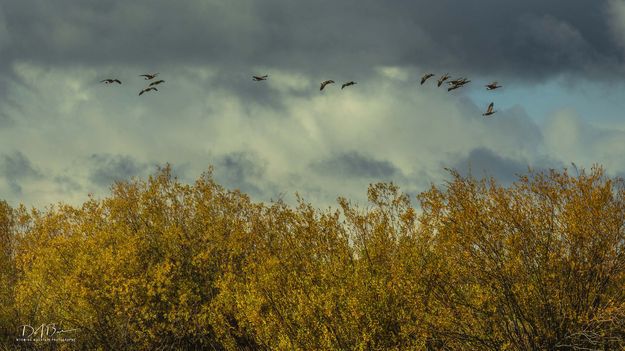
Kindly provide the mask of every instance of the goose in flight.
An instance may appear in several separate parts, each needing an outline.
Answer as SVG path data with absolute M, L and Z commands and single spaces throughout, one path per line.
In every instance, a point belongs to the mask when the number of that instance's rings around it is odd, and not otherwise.
M 256 81 L 262 81 L 267 80 L 268 76 L 269 75 L 265 75 L 261 76 L 253 76 L 253 80 Z
M 443 82 L 450 78 L 450 77 L 449 73 L 447 73 L 445 74 L 439 78 L 437 83 L 439 88 L 443 83 Z
M 148 92 L 154 90 L 154 91 L 158 91 L 159 90 L 155 87 L 147 87 L 140 91 L 139 96 L 145 93 L 146 92 Z
M 106 84 L 116 83 L 121 84 L 122 84 L 120 80 L 118 79 L 105 79 L 99 82 L 103 83 L 102 82 Z
M 321 83 L 320 90 L 321 92 L 325 87 L 326 85 L 336 83 L 332 80 L 326 80 Z
M 455 83 L 449 82 L 450 86 L 451 85 L 448 89 L 448 91 L 454 90 L 459 88 L 470 82 L 470 80 L 467 80 L 463 78 L 462 80 L 455 81 Z
M 496 82 L 493 82 L 485 86 L 487 89 L 488 90 L 494 90 L 503 86 L 497 84 L 499 83 L 495 81 Z
M 421 81 L 421 85 L 422 85 L 430 78 L 434 76 L 434 74 L 428 73 L 426 73 L 426 74 L 422 76 Z
M 449 85 L 463 85 L 471 81 L 463 77 L 464 78 L 459 78 L 448 82 Z
M 459 88 L 463 86 L 461 85 L 454 85 L 450 86 L 448 89 L 447 88 L 448 92 Z
M 139 76 L 146 77 L 143 79 L 147 80 L 150 80 L 155 78 L 159 73 L 155 73 L 151 74 L 144 74 Z
M 489 116 L 497 112 L 497 111 L 494 110 L 494 104 L 495 103 L 491 102 L 488 107 L 486 112 L 481 115 L 485 116 Z
M 149 88 L 150 87 L 166 82 L 163 80 L 157 80 L 159 81 L 155 81 L 149 84 Z
M 348 82 L 347 82 L 343 84 L 342 83 L 341 89 L 345 89 L 343 88 L 350 86 L 357 84 L 356 82 L 352 81 Z

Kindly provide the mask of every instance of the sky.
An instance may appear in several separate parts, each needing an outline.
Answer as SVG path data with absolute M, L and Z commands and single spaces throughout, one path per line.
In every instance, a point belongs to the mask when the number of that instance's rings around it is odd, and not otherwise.
M 339 195 L 363 203 L 369 183 L 393 181 L 413 197 L 433 184 L 443 184 L 449 167 L 480 177 L 492 176 L 507 185 L 529 169 L 604 166 L 610 176 L 625 176 L 625 0 L 536 0 L 514 1 L 490 0 L 319 0 L 311 1 L 289 0 L 132 0 L 0 0 L 0 198 L 15 206 L 19 204 L 41 208 L 59 202 L 79 205 L 90 195 L 105 197 L 114 181 L 146 177 L 168 163 L 181 180 L 191 183 L 212 166 L 215 179 L 226 188 L 240 189 L 259 202 L 280 198 L 293 202 L 296 193 L 319 207 L 332 206 Z M 451 92 L 437 87 L 434 80 L 447 71 L 453 77 L 468 77 L 472 83 Z M 154 72 L 165 81 L 156 92 L 137 95 L 148 82 L 138 75 Z M 481 115 L 492 101 L 498 113 L 487 119 Z M 488 92 L 483 85 L 497 80 L 504 87 Z M 429 72 L 437 75 L 420 86 L 420 76 Z M 122 85 L 99 83 L 106 78 L 120 78 Z M 269 74 L 267 81 L 253 82 L 250 76 Z M 320 83 L 328 78 L 337 82 L 319 91 Z M 354 80 L 357 84 L 340 90 L 341 83 Z

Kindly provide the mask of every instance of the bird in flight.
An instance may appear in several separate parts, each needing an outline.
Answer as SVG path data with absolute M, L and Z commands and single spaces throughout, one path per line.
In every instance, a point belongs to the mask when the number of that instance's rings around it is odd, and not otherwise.
M 464 78 L 459 78 L 448 82 L 449 85 L 461 85 L 461 86 L 471 81 L 463 77 Z
M 120 80 L 118 79 L 105 79 L 99 82 L 103 83 L 102 82 L 106 84 L 116 83 L 121 84 L 122 84 Z
M 256 81 L 262 81 L 267 80 L 268 76 L 269 75 L 265 75 L 261 76 L 253 76 L 253 80 Z
M 496 82 L 493 82 L 485 86 L 487 89 L 488 90 L 494 90 L 503 86 L 499 85 L 496 85 L 499 83 L 495 81 Z
M 453 85 L 448 88 L 448 91 L 451 91 L 459 88 L 463 86 L 461 85 L 459 85 L 455 84 L 457 85 Z
M 491 102 L 488 107 L 486 112 L 481 115 L 485 116 L 489 116 L 492 115 L 498 111 L 495 111 L 494 108 L 494 104 L 495 103 Z
M 147 87 L 149 88 L 144 88 L 139 94 L 139 96 L 147 92 L 154 90 L 154 91 L 158 91 L 159 90 L 155 87 Z
M 350 86 L 357 84 L 356 82 L 352 81 L 348 82 L 347 82 L 343 84 L 342 83 L 341 89 L 345 89 L 343 88 Z
M 463 78 L 462 79 L 451 82 L 448 83 L 451 85 L 448 89 L 448 91 L 454 90 L 459 88 L 470 82 L 470 80 L 465 80 L 467 79 Z
M 428 73 L 424 75 L 423 75 L 421 79 L 421 85 L 422 85 L 430 78 L 434 76 L 434 74 Z
M 334 83 L 336 83 L 332 80 L 326 80 L 321 83 L 320 90 L 321 92 L 325 87 L 326 85 Z
M 143 79 L 147 80 L 150 80 L 155 78 L 159 73 L 156 73 L 152 74 L 144 74 L 139 76 L 146 77 Z
M 449 73 L 447 73 L 445 74 L 438 79 L 438 87 L 440 87 L 443 83 L 445 81 L 450 78 L 450 77 Z
M 149 84 L 149 88 L 150 87 L 166 82 L 163 80 L 157 80 L 159 81 L 155 81 Z

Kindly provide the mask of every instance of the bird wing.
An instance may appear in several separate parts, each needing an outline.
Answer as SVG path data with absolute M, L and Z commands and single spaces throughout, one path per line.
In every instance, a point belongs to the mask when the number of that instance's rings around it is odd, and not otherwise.
M 145 91 L 145 88 L 144 90 L 141 90 L 139 94 L 140 97 Z
M 112 81 L 119 83 L 117 84 L 122 84 L 122 82 L 118 79 L 116 79 Z
M 494 104 L 495 103 L 491 102 L 488 107 L 487 112 L 488 113 L 492 113 L 492 112 L 494 108 Z

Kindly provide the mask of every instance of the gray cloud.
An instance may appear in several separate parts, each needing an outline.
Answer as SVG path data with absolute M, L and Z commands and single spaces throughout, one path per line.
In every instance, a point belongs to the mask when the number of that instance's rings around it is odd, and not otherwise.
M 88 0 L 24 1 L 1 2 L 0 16 L 0 150 L 19 149 L 34 160 L 44 179 L 19 181 L 24 193 L 16 197 L 8 182 L 0 182 L 0 196 L 43 205 L 59 199 L 80 202 L 88 191 L 101 195 L 114 180 L 146 175 L 154 164 L 172 163 L 181 170 L 185 181 L 192 181 L 212 163 L 217 181 L 230 188 L 238 188 L 261 200 L 298 191 L 316 204 L 331 204 L 338 194 L 358 199 L 366 198 L 366 186 L 370 181 L 393 180 L 412 194 L 444 176 L 443 167 L 471 167 L 475 173 L 485 170 L 508 182 L 516 171 L 573 161 L 581 165 L 601 161 L 616 172 L 625 168 L 621 155 L 625 148 L 621 123 L 594 115 L 583 116 L 607 127 L 598 128 L 566 112 L 542 122 L 543 115 L 568 103 L 563 97 L 569 84 L 593 79 L 602 84 L 583 85 L 589 89 L 601 89 L 623 78 L 625 7 L 622 1 L 530 0 L 524 2 L 431 0 L 381 2 L 376 0 L 308 1 L 274 0 L 184 0 L 174 3 L 168 0 L 106 1 Z M 467 75 L 474 83 L 453 93 L 417 83 L 423 70 Z M 166 82 L 158 93 L 136 96 L 146 82 L 136 75 L 156 70 Z M 535 103 L 526 92 L 542 80 L 549 104 L 537 100 L 528 117 L 524 104 Z M 482 90 L 484 81 L 500 80 L 506 88 L 491 93 Z M 122 78 L 123 86 L 103 86 L 98 81 L 109 76 Z M 492 99 L 499 111 L 492 119 L 480 115 Z M 317 87 L 322 79 L 334 79 L 337 83 L 320 93 Z M 251 74 L 270 74 L 267 82 L 251 82 Z M 354 79 L 359 85 L 341 91 L 339 83 Z M 600 102 L 583 113 L 609 109 Z
M 185 0 L 175 3 L 165 0 L 120 1 L 61 0 L 53 4 L 32 0 L 4 2 L 2 6 L 6 19 L 6 37 L 20 40 L 4 40 L 7 60 L 25 60 L 42 64 L 100 65 L 121 64 L 143 67 L 148 70 L 163 68 L 172 64 L 211 64 L 229 72 L 250 72 L 256 67 L 289 69 L 308 73 L 353 76 L 366 74 L 374 66 L 428 67 L 437 70 L 454 70 L 468 74 L 513 76 L 520 79 L 542 79 L 562 73 L 582 73 L 609 77 L 623 62 L 622 51 L 614 38 L 610 4 L 605 1 L 569 0 L 506 2 L 487 0 L 460 2 L 453 0 L 428 0 L 381 2 L 374 0 L 314 1 L 269 0 L 261 2 L 250 0 L 217 1 Z
M 140 162 L 129 156 L 121 155 L 99 154 L 94 154 L 88 159 L 92 165 L 89 176 L 89 180 L 97 186 L 105 187 L 109 187 L 116 181 L 128 180 L 133 177 L 145 175 L 145 173 L 148 169 L 147 164 Z
M 492 177 L 501 182 L 507 185 L 518 179 L 518 175 L 527 174 L 530 168 L 538 171 L 552 168 L 557 169 L 563 169 L 563 163 L 545 158 L 539 158 L 533 161 L 525 160 L 517 160 L 499 155 L 495 152 L 486 148 L 477 148 L 470 151 L 466 158 L 456 162 L 454 168 L 464 175 L 471 175 L 479 178 L 484 177 Z
M 16 151 L 11 154 L 3 154 L 0 160 L 0 174 L 6 181 L 13 192 L 18 194 L 22 193 L 22 187 L 21 183 L 26 180 L 39 179 L 43 176 L 41 172 L 35 168 L 29 159 L 20 151 Z
M 250 152 L 231 152 L 220 156 L 216 161 L 215 165 L 215 175 L 218 181 L 230 188 L 238 189 L 253 196 L 261 197 L 264 196 L 263 190 L 258 186 L 265 176 L 265 166 L 262 160 L 260 160 L 258 155 Z
M 323 160 L 312 163 L 311 168 L 316 172 L 323 175 L 328 175 L 353 178 L 362 178 L 389 179 L 398 173 L 398 169 L 390 162 L 385 160 L 377 160 L 373 158 L 365 156 L 356 151 L 352 151 L 339 154 Z

